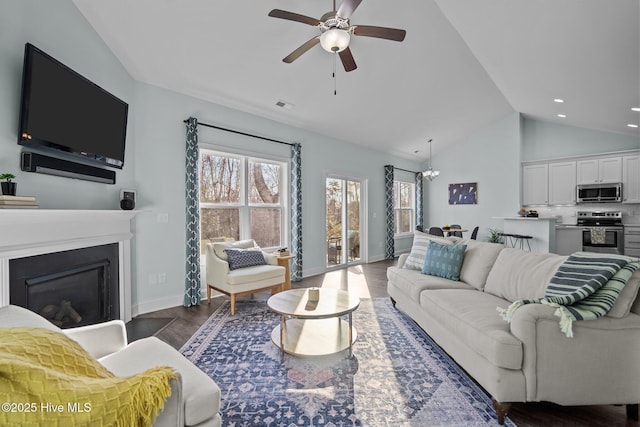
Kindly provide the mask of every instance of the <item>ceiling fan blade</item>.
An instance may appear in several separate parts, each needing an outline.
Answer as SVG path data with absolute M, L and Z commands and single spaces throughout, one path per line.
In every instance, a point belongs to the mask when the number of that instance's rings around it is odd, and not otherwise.
M 317 19 L 303 15 L 299 14 L 278 9 L 274 9 L 269 12 L 268 16 L 273 17 L 304 23 L 313 26 L 317 26 L 322 22 Z
M 358 67 L 357 66 L 351 52 L 349 48 L 347 47 L 346 49 L 340 52 L 339 53 L 340 58 L 346 72 L 349 72 L 354 70 Z
M 374 37 L 379 38 L 386 39 L 399 42 L 403 41 L 406 35 L 406 31 L 401 29 L 389 28 L 383 27 L 362 25 L 358 25 L 353 27 L 353 34 L 360 36 Z
M 337 16 L 345 19 L 349 19 L 353 13 L 362 1 L 363 0 L 344 0 L 341 5 L 337 12 Z
M 319 35 L 309 40 L 296 49 L 283 59 L 283 62 L 287 63 L 291 63 L 301 56 L 303 54 L 313 47 L 318 44 L 320 40 Z

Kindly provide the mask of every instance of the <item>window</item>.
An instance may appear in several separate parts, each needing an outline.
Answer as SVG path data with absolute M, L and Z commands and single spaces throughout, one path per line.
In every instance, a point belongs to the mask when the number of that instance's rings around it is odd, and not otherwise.
M 283 184 L 287 163 L 201 149 L 199 166 L 200 192 L 201 252 L 209 242 L 232 241 L 253 238 L 262 249 L 281 247 L 286 240 L 286 229 L 284 225 L 286 204 L 286 188 Z
M 415 183 L 399 181 L 394 181 L 394 208 L 395 230 L 396 235 L 408 233 L 411 233 L 414 228 L 415 214 Z

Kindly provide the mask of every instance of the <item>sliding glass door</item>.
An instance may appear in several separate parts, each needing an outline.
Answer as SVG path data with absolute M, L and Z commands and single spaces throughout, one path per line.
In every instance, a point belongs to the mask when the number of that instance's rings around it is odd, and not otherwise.
M 366 191 L 366 184 L 365 180 L 343 177 L 336 175 L 328 175 L 325 180 L 326 200 L 326 267 L 334 267 L 360 263 L 363 257 L 363 253 L 366 248 L 366 232 L 364 216 L 366 203 L 365 197 Z

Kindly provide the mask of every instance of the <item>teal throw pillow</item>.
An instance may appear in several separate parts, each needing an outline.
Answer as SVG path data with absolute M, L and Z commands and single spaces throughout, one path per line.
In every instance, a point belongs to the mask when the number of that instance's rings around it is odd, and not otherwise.
M 452 280 L 459 281 L 461 268 L 464 260 L 464 256 L 467 245 L 444 245 L 431 241 L 429 244 L 423 268 L 421 273 L 440 277 Z

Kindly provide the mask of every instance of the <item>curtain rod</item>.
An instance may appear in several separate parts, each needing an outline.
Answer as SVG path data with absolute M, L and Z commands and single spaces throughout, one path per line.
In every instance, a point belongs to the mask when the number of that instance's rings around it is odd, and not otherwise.
M 220 130 L 241 135 L 260 139 L 285 145 L 294 146 L 295 144 L 287 142 L 277 140 L 252 134 L 239 131 L 221 127 L 214 125 L 201 122 L 197 122 L 197 124 L 203 126 Z M 186 123 L 189 121 L 185 119 L 183 122 Z
M 394 170 L 395 169 L 407 172 L 417 174 L 415 173 L 420 173 L 418 172 L 417 172 L 401 168 L 398 168 L 394 166 Z

